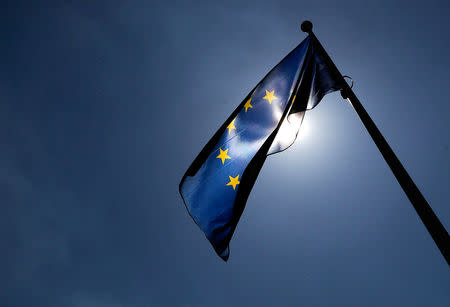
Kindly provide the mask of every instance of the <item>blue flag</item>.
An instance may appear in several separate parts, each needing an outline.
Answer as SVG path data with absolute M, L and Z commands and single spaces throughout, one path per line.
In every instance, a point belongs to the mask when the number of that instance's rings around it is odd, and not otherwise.
M 315 38 L 309 36 L 275 66 L 248 95 L 209 141 L 191 165 L 182 179 L 179 189 L 189 214 L 205 234 L 219 256 L 226 262 L 229 256 L 229 243 L 245 206 L 246 201 L 267 155 L 281 151 L 287 148 L 294 142 L 305 112 L 317 105 L 325 94 L 341 88 Z

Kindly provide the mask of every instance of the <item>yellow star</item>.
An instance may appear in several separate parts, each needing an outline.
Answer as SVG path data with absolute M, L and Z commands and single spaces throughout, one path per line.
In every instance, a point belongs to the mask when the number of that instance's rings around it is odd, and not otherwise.
M 230 182 L 226 184 L 228 185 L 227 186 L 231 185 L 232 187 L 233 185 L 233 190 L 235 190 L 236 185 L 240 184 L 240 181 L 238 181 L 239 177 L 239 175 L 237 175 L 237 176 L 233 178 L 234 177 L 230 176 L 229 177 Z
M 229 132 L 229 134 L 230 134 L 232 130 L 236 130 L 236 128 L 234 124 L 235 120 L 235 118 L 227 127 L 227 128 Z
M 262 98 L 265 99 L 269 101 L 269 104 L 273 103 L 272 102 L 272 100 L 275 100 L 279 98 L 274 95 L 274 91 L 273 89 L 270 93 L 268 90 L 265 90 L 266 94 L 266 96 Z
M 248 108 L 253 108 L 253 106 L 249 103 L 251 102 L 251 98 L 245 103 L 244 108 L 245 106 L 245 112 L 247 112 Z
M 229 149 L 227 149 L 224 151 L 220 148 L 219 148 L 220 150 L 220 154 L 215 158 L 217 158 L 221 159 L 223 164 L 224 164 L 225 160 L 227 159 L 231 159 L 231 157 L 227 155 L 227 153 Z

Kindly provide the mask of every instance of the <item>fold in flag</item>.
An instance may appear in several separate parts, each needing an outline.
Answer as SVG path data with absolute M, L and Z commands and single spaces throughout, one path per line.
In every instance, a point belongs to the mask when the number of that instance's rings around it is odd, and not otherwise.
M 254 88 L 213 136 L 190 166 L 180 182 L 179 190 L 188 211 L 192 218 L 205 234 L 219 256 L 226 262 L 229 256 L 229 243 L 245 206 L 246 201 L 267 155 L 281 151 L 287 148 L 294 142 L 304 115 L 305 111 L 314 108 L 326 94 L 341 88 L 315 37 L 308 36 L 264 77 L 262 81 Z

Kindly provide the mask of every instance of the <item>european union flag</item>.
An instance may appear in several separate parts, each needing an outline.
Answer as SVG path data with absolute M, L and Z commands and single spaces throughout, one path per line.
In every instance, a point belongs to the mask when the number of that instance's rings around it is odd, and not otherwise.
M 229 256 L 229 243 L 245 206 L 246 201 L 267 155 L 284 150 L 294 142 L 305 111 L 317 105 L 324 95 L 341 88 L 315 38 L 309 36 L 275 66 L 248 95 L 209 141 L 191 165 L 182 179 L 179 188 L 188 212 L 205 234 L 219 256 L 226 261 Z

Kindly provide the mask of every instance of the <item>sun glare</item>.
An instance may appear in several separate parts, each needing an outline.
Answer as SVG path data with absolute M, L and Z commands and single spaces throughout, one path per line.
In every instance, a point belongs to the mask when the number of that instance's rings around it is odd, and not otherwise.
M 297 138 L 301 140 L 303 140 L 307 139 L 310 133 L 310 122 L 306 119 L 305 118 L 301 124 L 299 132 Z
M 301 124 L 303 116 L 303 113 L 296 113 L 298 114 L 293 114 L 288 117 L 282 124 L 278 133 L 276 137 L 276 142 L 281 148 L 285 148 L 291 145 L 296 139 L 299 127 Z

